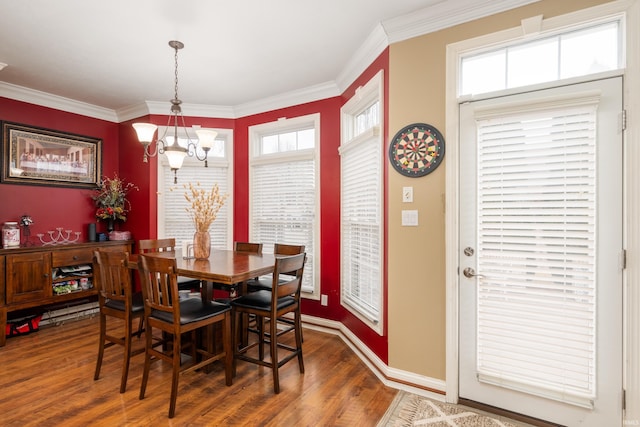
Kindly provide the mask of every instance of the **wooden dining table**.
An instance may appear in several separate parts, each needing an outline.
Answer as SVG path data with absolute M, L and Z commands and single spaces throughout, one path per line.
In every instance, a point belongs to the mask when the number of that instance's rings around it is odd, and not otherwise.
M 272 273 L 274 269 L 276 256 L 272 254 L 259 254 L 229 250 L 212 249 L 209 259 L 200 260 L 182 257 L 180 252 L 154 252 L 144 254 L 149 257 L 176 258 L 177 275 L 200 280 L 202 281 L 201 296 L 204 302 L 213 300 L 213 291 L 212 282 L 220 283 L 236 289 L 238 296 L 247 292 L 244 285 L 247 280 L 263 275 Z M 209 351 L 215 350 L 211 346 L 221 347 L 218 339 L 220 336 L 219 331 L 213 331 L 214 341 L 208 340 L 205 344 Z M 137 269 L 138 254 L 132 254 L 129 259 L 128 266 L 132 269 Z M 240 337 L 241 343 L 246 343 L 247 339 L 246 328 L 239 328 L 243 331 Z
M 221 283 L 230 287 L 240 288 L 245 281 L 263 275 L 272 273 L 275 265 L 275 254 L 259 254 L 229 250 L 212 249 L 210 258 L 203 260 L 182 257 L 179 252 L 157 252 L 144 254 L 150 256 L 176 259 L 177 269 L 177 275 L 209 282 Z M 137 269 L 137 253 L 130 256 L 129 264 L 130 268 Z M 203 297 L 211 300 L 212 296 L 211 286 L 206 286 L 207 290 L 203 292 Z M 238 289 L 239 293 L 242 293 L 242 289 Z

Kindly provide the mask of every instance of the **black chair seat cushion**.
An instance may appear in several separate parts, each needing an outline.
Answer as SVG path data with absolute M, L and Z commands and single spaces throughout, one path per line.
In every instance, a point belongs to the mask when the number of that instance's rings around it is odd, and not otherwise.
M 272 288 L 272 284 L 273 278 L 270 276 L 260 276 L 259 278 L 253 279 L 247 281 L 247 288 L 249 292 L 254 292 L 258 290 L 265 290 L 270 291 Z M 279 283 L 282 283 L 286 281 L 285 279 L 279 279 Z
M 214 302 L 203 303 L 200 298 L 188 298 L 180 301 L 180 324 L 186 324 L 208 318 L 230 310 L 228 305 L 212 301 Z M 164 312 L 156 310 L 151 310 L 151 317 L 170 323 L 173 322 L 173 317 L 172 313 Z
M 144 303 L 142 295 L 140 292 L 132 294 L 132 313 L 144 312 Z M 125 306 L 124 302 L 117 300 L 108 300 L 105 302 L 105 306 L 116 310 L 123 311 L 125 310 Z
M 270 310 L 271 304 L 271 292 L 266 290 L 259 290 L 259 291 L 251 293 L 231 301 L 231 305 L 241 307 L 265 310 Z M 293 296 L 286 296 L 279 299 L 277 305 L 277 309 L 279 310 L 288 306 L 296 304 Z

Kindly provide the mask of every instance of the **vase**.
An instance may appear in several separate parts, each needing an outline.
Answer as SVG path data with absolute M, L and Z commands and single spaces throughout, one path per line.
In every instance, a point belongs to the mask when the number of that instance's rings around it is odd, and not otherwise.
M 195 259 L 208 259 L 210 255 L 211 245 L 211 240 L 210 235 L 208 231 L 196 231 L 194 235 L 193 241 L 194 255 Z
M 22 244 L 24 246 L 29 246 L 30 244 L 30 228 L 28 225 L 24 225 L 26 226 L 23 226 L 23 231 L 21 236 L 23 241 Z
M 109 233 L 113 231 L 115 227 L 113 219 L 108 219 L 107 222 L 107 230 Z

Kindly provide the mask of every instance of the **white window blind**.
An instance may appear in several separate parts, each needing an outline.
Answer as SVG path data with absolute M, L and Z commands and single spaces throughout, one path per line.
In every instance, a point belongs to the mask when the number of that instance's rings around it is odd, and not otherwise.
M 382 204 L 380 184 L 381 180 L 381 150 L 377 127 L 352 140 L 340 150 L 341 162 L 341 277 L 342 301 L 356 310 L 374 323 L 379 322 L 381 313 L 381 208 Z
M 316 280 L 317 259 L 315 255 L 315 245 L 317 229 L 316 220 L 316 205 L 318 197 L 316 155 L 317 129 L 319 122 L 305 118 L 298 118 L 299 123 L 295 118 L 267 125 L 264 132 L 256 131 L 252 143 L 254 155 L 251 160 L 250 208 L 251 212 L 251 224 L 250 241 L 263 243 L 263 253 L 273 253 L 274 243 L 298 245 L 304 245 L 307 257 L 301 291 L 307 294 L 320 293 L 316 291 L 320 281 Z
M 253 167 L 252 194 L 252 241 L 263 242 L 264 252 L 272 253 L 274 243 L 304 245 L 307 253 L 307 260 L 305 265 L 302 291 L 307 292 L 313 292 L 313 228 L 315 213 L 315 169 L 313 159 L 303 161 L 267 164 Z
M 183 165 L 178 172 L 178 184 L 173 184 L 173 173 L 165 159 L 161 159 L 161 165 L 163 169 L 161 187 L 159 188 L 162 198 L 161 208 L 163 221 L 159 222 L 159 227 L 163 227 L 159 236 L 174 237 L 178 248 L 182 247 L 182 242 L 191 242 L 195 231 L 195 227 L 193 222 L 186 211 L 188 204 L 184 196 L 186 190 L 184 186 L 191 183 L 195 185 L 199 183 L 200 187 L 208 191 L 212 188 L 214 183 L 218 184 L 221 194 L 229 194 L 228 166 L 217 166 L 210 161 L 209 166 L 205 168 L 203 162 L 186 159 Z M 212 248 L 228 249 L 232 246 L 228 240 L 230 223 L 229 218 L 229 207 L 232 202 L 230 195 L 210 228 Z
M 524 111 L 497 118 L 479 118 L 478 123 L 478 274 L 477 326 L 478 345 L 477 364 L 478 378 L 482 381 L 590 408 L 595 395 L 596 241 L 596 104 L 561 108 L 549 106 L 546 110 Z

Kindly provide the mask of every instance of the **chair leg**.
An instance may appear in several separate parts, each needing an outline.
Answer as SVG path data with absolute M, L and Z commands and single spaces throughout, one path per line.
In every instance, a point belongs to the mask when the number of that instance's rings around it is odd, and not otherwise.
M 234 352 L 232 342 L 231 323 L 231 316 L 228 310 L 225 314 L 222 327 L 223 350 L 225 353 L 225 358 L 224 362 L 225 366 L 225 382 L 227 386 L 231 386 L 233 376 L 235 376 L 234 367 L 235 363 Z M 233 337 L 238 337 L 234 333 Z
M 301 323 L 301 315 L 299 311 L 296 311 L 294 315 L 295 329 L 295 335 L 297 351 L 297 355 L 299 366 L 299 371 L 302 375 L 304 372 L 304 365 L 302 351 L 303 336 L 302 332 Z
M 128 315 L 125 320 L 125 326 L 124 349 L 124 358 L 121 376 L 120 394 L 126 392 L 126 385 L 128 376 L 128 372 L 130 363 L 131 351 L 132 327 L 132 318 Z
M 264 328 L 265 326 L 264 317 L 256 315 L 256 326 L 258 331 L 259 349 L 259 360 L 264 360 L 264 351 L 265 333 Z
M 240 326 L 239 323 L 239 319 L 242 314 L 233 309 L 232 324 L 232 331 L 233 331 L 231 339 L 232 343 L 232 348 L 229 350 L 232 355 L 232 360 L 231 371 L 232 377 L 236 377 L 236 357 L 239 353 L 238 349 L 241 341 L 243 341 L 239 337 Z
M 136 333 L 137 336 L 140 337 L 144 331 L 144 320 L 143 316 L 140 316 L 139 320 L 138 329 Z
M 172 379 L 170 402 L 168 418 L 173 418 L 175 414 L 175 410 L 177 397 L 180 369 L 181 345 L 181 337 L 174 334 L 172 361 L 173 368 Z
M 273 379 L 274 393 L 277 394 L 280 392 L 279 381 L 278 368 L 279 370 L 277 343 L 277 323 L 276 319 L 270 319 L 270 345 L 271 359 L 271 364 L 273 375 Z
M 103 359 L 105 345 L 106 327 L 106 316 L 100 312 L 100 318 L 99 349 L 98 354 L 94 376 L 94 380 L 98 380 L 99 378 L 102 363 Z
M 151 351 L 153 347 L 152 344 L 152 329 L 148 323 L 147 324 L 145 330 L 145 360 L 143 374 L 140 391 L 139 398 L 140 400 L 144 399 L 145 392 L 150 370 L 151 360 Z

